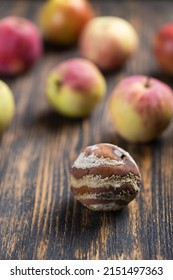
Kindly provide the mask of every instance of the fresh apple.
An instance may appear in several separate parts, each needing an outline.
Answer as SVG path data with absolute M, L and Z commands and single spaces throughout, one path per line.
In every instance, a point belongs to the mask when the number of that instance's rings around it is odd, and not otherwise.
M 170 122 L 173 115 L 173 92 L 171 88 L 166 84 L 154 78 L 150 78 L 145 76 L 130 76 L 120 81 L 120 83 L 116 86 L 110 99 L 109 108 L 112 120 L 115 125 L 117 132 L 125 139 L 132 142 L 146 142 L 150 141 L 154 139 L 158 136 L 166 129 Z
M 105 71 L 115 69 L 123 65 L 127 60 L 134 52 L 138 45 L 138 36 L 135 30 L 131 24 L 127 21 L 121 18 L 109 16 L 105 16 L 101 17 L 96 17 L 89 21 L 84 28 L 80 37 L 79 43 L 79 47 L 82 55 L 93 62 L 101 69 Z
M 7 84 L 0 80 L 0 134 L 8 127 L 11 122 L 14 115 L 15 107 L 14 99 L 13 96 L 12 92 L 8 86 Z
M 0 20 L 0 75 L 14 75 L 19 73 L 31 67 L 37 60 L 40 56 L 42 52 L 42 41 L 39 32 L 37 28 L 33 23 L 26 19 L 18 17 L 13 16 L 9 16 Z
M 42 6 L 39 12 L 38 18 L 40 27 L 42 31 L 44 37 L 49 41 L 56 44 L 65 45 L 70 45 L 75 44 L 77 40 L 80 33 L 86 23 L 93 17 L 94 13 L 92 8 L 90 4 L 85 0 L 49 0 Z
M 68 117 L 83 117 L 88 115 L 92 112 L 102 99 L 104 97 L 106 90 L 106 83 L 104 77 L 98 69 L 93 63 L 81 58 L 73 58 L 65 61 L 61 63 L 54 68 L 49 75 L 47 82 L 46 94 L 48 100 L 55 110 L 61 114 Z
M 154 43 L 153 45 L 154 49 L 154 53 L 157 61 L 161 68 L 165 71 L 171 74 L 173 74 L 173 22 L 171 23 L 169 23 L 161 27 L 159 31 L 157 33 L 154 39 Z

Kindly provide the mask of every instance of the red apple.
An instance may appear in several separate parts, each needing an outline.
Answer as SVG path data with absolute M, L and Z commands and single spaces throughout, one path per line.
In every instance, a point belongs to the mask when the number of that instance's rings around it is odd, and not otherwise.
M 70 45 L 76 42 L 81 31 L 86 23 L 93 17 L 94 13 L 92 8 L 89 3 L 85 0 L 48 0 L 41 8 L 39 14 L 39 24 L 42 31 L 44 37 L 49 41 L 56 44 L 66 45 Z
M 42 52 L 42 42 L 39 31 L 35 25 L 30 21 L 26 19 L 13 16 L 9 16 L 0 20 L 0 74 L 5 75 L 12 75 L 17 74 L 31 67 L 37 60 L 40 56 Z
M 114 69 L 118 67 L 123 65 L 136 49 L 138 44 L 138 37 L 136 32 L 131 24 L 127 21 L 121 18 L 110 16 L 105 16 L 103 17 L 96 17 L 87 23 L 83 30 L 79 41 L 79 45 L 81 53 L 84 57 L 90 60 L 96 64 L 100 68 L 105 71 Z
M 157 33 L 154 40 L 154 53 L 157 61 L 161 68 L 165 71 L 169 73 L 173 74 L 173 22 L 171 23 L 169 23 L 160 28 L 160 29 Z
M 79 117 L 83 117 L 89 115 L 96 107 L 103 98 L 106 92 L 106 82 L 104 77 L 97 67 L 93 63 L 81 58 L 74 58 L 62 62 L 55 67 L 50 73 L 48 77 L 46 91 L 46 95 L 49 102 L 53 107 L 56 111 L 65 116 L 74 118 Z
M 109 108 L 112 120 L 115 125 L 117 132 L 124 138 L 129 141 L 134 142 L 146 142 L 150 141 L 154 139 L 158 136 L 166 129 L 170 122 L 173 116 L 173 92 L 171 88 L 166 84 L 154 78 L 150 78 L 143 76 L 132 76 L 124 79 L 116 86 L 114 90 L 109 104 Z

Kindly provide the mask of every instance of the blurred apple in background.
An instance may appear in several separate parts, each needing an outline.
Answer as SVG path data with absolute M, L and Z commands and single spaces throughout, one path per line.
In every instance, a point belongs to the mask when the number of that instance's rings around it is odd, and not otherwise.
M 49 102 L 53 107 L 56 111 L 65 116 L 70 117 L 83 117 L 89 115 L 96 107 L 103 98 L 106 92 L 106 81 L 101 73 L 93 63 L 81 58 L 74 58 L 65 61 L 59 64 L 53 69 L 49 75 L 47 82 L 46 92 L 47 98 Z
M 0 75 L 12 75 L 17 74 L 29 68 L 37 61 L 40 56 L 42 52 L 42 41 L 39 32 L 37 28 L 33 23 L 26 19 L 18 17 L 13 16 L 9 16 L 0 20 Z
M 169 23 L 161 27 L 160 29 L 157 33 L 154 40 L 154 52 L 156 59 L 158 63 L 162 69 L 163 70 L 169 73 L 173 74 L 173 22 L 171 23 Z
M 133 54 L 136 49 L 138 45 L 138 36 L 135 30 L 131 24 L 125 20 L 121 18 L 110 16 L 105 16 L 103 17 L 96 17 L 89 21 L 83 30 L 80 38 L 79 45 L 82 55 L 96 64 L 100 69 L 105 70 L 111 70 L 116 68 L 124 64 L 129 57 Z
M 7 84 L 0 80 L 0 134 L 8 127 L 11 122 L 14 115 L 15 107 L 15 105 L 12 91 L 10 89 Z
M 41 8 L 38 17 L 40 27 L 45 38 L 47 40 L 53 43 L 63 45 L 70 45 L 75 44 L 77 40 L 80 33 L 86 23 L 92 18 L 94 14 L 93 10 L 91 6 L 87 0 L 48 0 Z
M 170 122 L 173 116 L 173 92 L 171 88 L 166 84 L 154 78 L 149 78 L 145 76 L 130 76 L 120 81 L 120 82 L 115 88 L 111 97 L 109 105 L 109 111 L 112 120 L 115 125 L 117 132 L 125 139 L 132 142 L 146 142 L 150 141 L 154 139 L 158 136 L 166 129 Z

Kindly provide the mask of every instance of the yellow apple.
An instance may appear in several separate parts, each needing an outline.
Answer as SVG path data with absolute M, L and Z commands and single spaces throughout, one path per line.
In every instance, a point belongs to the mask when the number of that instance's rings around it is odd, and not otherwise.
M 111 70 L 116 68 L 124 64 L 127 60 L 135 51 L 138 45 L 138 36 L 135 30 L 131 24 L 127 21 L 119 17 L 107 16 L 101 17 L 96 17 L 89 21 L 84 28 L 80 36 L 79 45 L 81 53 L 84 57 L 94 62 L 97 66 L 103 70 Z
M 85 24 L 93 17 L 94 13 L 92 8 L 90 4 L 85 0 L 49 0 L 42 6 L 39 12 L 38 18 L 40 27 L 42 31 L 44 37 L 49 41 L 56 44 L 65 45 L 70 45 L 76 43 L 79 35 Z

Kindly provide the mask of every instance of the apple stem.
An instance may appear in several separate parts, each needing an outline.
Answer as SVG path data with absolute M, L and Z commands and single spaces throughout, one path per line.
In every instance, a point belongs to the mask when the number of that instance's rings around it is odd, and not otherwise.
M 63 82 L 59 80 L 57 80 L 56 83 L 57 88 L 59 89 L 63 84 Z
M 149 88 L 151 84 L 150 81 L 150 77 L 148 75 L 146 79 L 145 86 L 147 88 Z

